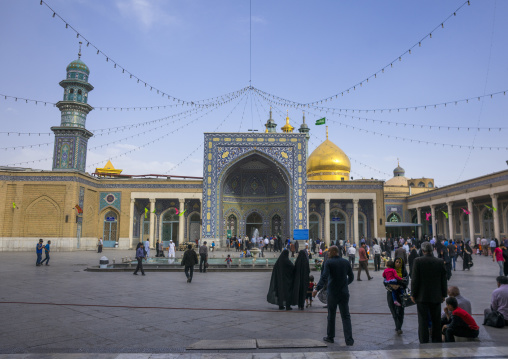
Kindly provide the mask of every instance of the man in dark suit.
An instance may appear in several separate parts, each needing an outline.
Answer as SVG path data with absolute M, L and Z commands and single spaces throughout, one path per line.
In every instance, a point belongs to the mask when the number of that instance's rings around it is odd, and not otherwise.
M 420 343 L 429 343 L 428 319 L 429 315 L 432 323 L 432 343 L 442 342 L 440 316 L 441 304 L 445 299 L 447 295 L 447 283 L 446 272 L 443 260 L 433 257 L 432 253 L 433 249 L 429 242 L 425 242 L 420 246 L 424 256 L 415 259 L 413 264 L 411 288 L 412 300 L 417 304 L 418 322 L 418 331 Z
M 342 322 L 346 345 L 351 346 L 355 343 L 352 334 L 352 328 L 351 319 L 349 311 L 349 294 L 348 285 L 352 283 L 354 279 L 354 275 L 351 266 L 347 260 L 339 257 L 339 249 L 335 246 L 331 246 L 328 251 L 329 259 L 324 263 L 323 268 L 319 282 L 313 292 L 314 298 L 318 291 L 322 289 L 327 282 L 327 305 L 328 309 L 327 328 L 327 336 L 322 339 L 326 342 L 334 344 L 336 315 L 337 305 L 339 308 Z

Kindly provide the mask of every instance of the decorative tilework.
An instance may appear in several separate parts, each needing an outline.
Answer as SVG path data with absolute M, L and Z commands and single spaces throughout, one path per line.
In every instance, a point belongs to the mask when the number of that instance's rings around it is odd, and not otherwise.
M 98 189 L 176 189 L 202 189 L 202 184 L 191 183 L 187 184 L 156 184 L 142 183 L 134 184 L 124 183 L 118 184 L 102 183 L 101 179 L 97 179 L 90 177 L 90 180 L 80 177 L 68 176 L 22 176 L 0 175 L 0 180 L 4 181 L 19 182 L 75 182 L 89 186 Z M 104 180 L 104 182 L 109 181 L 111 180 Z
M 278 167 L 282 174 L 289 178 L 290 192 L 289 210 L 290 218 L 290 236 L 293 229 L 306 228 L 307 206 L 299 206 L 300 203 L 306 203 L 306 174 L 304 170 L 306 166 L 306 156 L 303 156 L 302 148 L 305 148 L 305 135 L 292 133 L 268 133 L 262 134 L 240 133 L 204 133 L 204 152 L 203 175 L 205 179 L 203 183 L 203 201 L 204 205 L 203 214 L 203 238 L 218 238 L 221 234 L 222 216 L 219 200 L 221 194 L 222 182 L 226 180 L 225 175 L 229 169 L 241 160 L 255 154 L 268 160 Z M 253 192 L 261 190 L 259 181 L 252 180 L 247 186 Z M 265 194 L 269 187 L 265 182 L 264 190 Z
M 121 192 L 100 192 L 100 206 L 99 211 L 101 211 L 105 208 L 109 206 L 113 207 L 120 211 L 121 201 Z

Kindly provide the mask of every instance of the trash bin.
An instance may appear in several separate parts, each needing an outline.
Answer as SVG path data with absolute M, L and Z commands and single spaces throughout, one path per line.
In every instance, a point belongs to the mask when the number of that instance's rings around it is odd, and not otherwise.
M 100 268 L 102 269 L 106 269 L 109 263 L 109 259 L 105 256 L 104 256 L 100 258 Z

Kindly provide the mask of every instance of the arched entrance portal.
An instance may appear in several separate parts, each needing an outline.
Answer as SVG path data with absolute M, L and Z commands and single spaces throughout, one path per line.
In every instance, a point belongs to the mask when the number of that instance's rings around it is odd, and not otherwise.
M 219 212 L 222 223 L 227 224 L 221 226 L 220 237 L 223 241 L 224 246 L 227 235 L 227 230 L 234 222 L 230 215 L 234 213 L 237 221 L 236 232 L 237 236 L 252 238 L 255 228 L 257 228 L 260 236 L 266 235 L 279 234 L 283 237 L 290 235 L 290 224 L 288 220 L 291 216 L 291 189 L 289 185 L 289 177 L 284 168 L 265 154 L 255 152 L 239 160 L 225 172 L 220 188 L 220 203 Z
M 262 217 L 258 213 L 254 212 L 247 217 L 246 224 L 246 234 L 251 238 L 253 237 L 256 229 L 257 229 L 260 235 L 262 235 L 262 229 L 263 221 Z
M 118 225 L 118 214 L 114 211 L 108 211 L 104 216 L 103 237 L 104 247 L 114 247 L 116 242 L 118 239 L 118 231 L 117 233 Z

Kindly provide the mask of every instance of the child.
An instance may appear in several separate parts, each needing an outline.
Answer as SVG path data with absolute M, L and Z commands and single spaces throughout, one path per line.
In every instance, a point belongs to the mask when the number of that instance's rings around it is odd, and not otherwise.
M 312 293 L 314 289 L 315 285 L 314 281 L 314 277 L 315 276 L 311 275 L 309 277 L 309 283 L 306 295 L 306 307 L 312 306 Z
M 389 286 L 392 290 L 392 296 L 395 306 L 401 306 L 399 297 L 403 294 L 403 290 L 397 281 L 404 280 L 398 276 L 395 269 L 395 265 L 394 261 L 389 260 L 386 264 L 386 268 L 383 273 L 383 278 L 385 278 L 384 282 L 385 286 Z
M 226 259 L 225 261 L 227 265 L 227 268 L 230 268 L 231 266 L 232 259 L 230 255 L 228 254 Z

